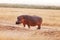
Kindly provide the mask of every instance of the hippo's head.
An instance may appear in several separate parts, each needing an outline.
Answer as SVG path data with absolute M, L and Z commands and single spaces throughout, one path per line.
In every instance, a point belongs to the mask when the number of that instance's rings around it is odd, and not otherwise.
M 17 24 L 21 24 L 24 20 L 23 16 L 21 16 L 17 17 L 16 25 Z

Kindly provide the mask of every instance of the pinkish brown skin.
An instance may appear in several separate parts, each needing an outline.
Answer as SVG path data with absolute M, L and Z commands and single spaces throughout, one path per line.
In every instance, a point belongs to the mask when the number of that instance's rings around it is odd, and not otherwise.
M 42 22 L 42 18 L 40 17 L 34 16 L 24 15 L 20 15 L 22 16 L 18 16 L 17 19 L 16 24 L 24 23 L 23 24 L 25 28 L 25 24 L 26 26 L 27 24 L 30 29 L 30 26 L 36 26 L 37 24 L 38 28 L 36 29 L 40 29 L 41 27 Z

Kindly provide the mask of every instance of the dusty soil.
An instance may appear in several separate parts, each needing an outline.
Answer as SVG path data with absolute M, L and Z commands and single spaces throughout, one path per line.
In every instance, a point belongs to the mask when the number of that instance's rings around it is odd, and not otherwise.
M 44 26 L 39 30 L 33 28 L 31 29 L 32 28 L 29 29 L 28 27 L 28 29 L 23 27 L 19 27 L 15 25 L 16 26 L 12 25 L 14 26 L 9 26 L 3 25 L 5 26 L 0 25 L 0 40 L 60 40 L 60 28 L 59 27 L 53 28 L 55 27 L 49 27 L 45 26 L 47 27 Z M 35 30 L 31 30 L 33 29 L 34 29 Z

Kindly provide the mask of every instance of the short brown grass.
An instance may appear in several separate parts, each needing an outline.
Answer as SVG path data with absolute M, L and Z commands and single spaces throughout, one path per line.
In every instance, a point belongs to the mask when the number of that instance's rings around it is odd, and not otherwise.
M 19 8 L 0 8 L 0 40 L 60 40 L 60 10 L 56 10 L 42 9 L 33 9 Z M 16 20 L 17 16 L 19 16 L 20 15 L 35 15 L 41 17 L 42 17 L 43 21 L 42 26 L 40 30 L 36 30 L 26 29 L 21 25 L 15 25 L 15 23 L 17 19 Z M 56 27 L 55 28 L 55 26 L 56 26 Z M 21 28 L 20 29 L 20 27 L 21 27 Z M 50 29 L 50 27 L 51 27 L 51 28 Z
M 5 23 L 3 22 L 7 23 L 11 23 L 14 24 L 16 20 L 17 16 L 22 15 L 34 15 L 42 17 L 43 21 L 42 25 L 51 26 L 60 26 L 60 10 L 55 10 L 43 9 L 33 9 L 21 8 L 0 8 L 0 23 Z

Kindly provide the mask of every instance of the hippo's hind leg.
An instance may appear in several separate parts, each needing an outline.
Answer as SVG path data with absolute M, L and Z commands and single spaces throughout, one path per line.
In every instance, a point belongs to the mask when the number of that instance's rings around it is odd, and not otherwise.
M 37 29 L 41 29 L 41 26 L 39 24 Z
M 31 27 L 29 26 L 31 25 L 27 24 L 29 28 Z

